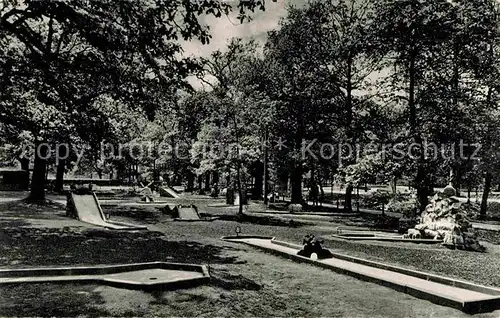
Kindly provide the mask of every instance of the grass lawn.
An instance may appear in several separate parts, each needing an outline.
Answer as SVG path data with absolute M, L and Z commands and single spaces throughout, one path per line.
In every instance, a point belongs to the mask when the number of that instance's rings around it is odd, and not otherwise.
M 211 222 L 184 223 L 167 220 L 153 224 L 158 220 L 137 217 L 134 221 L 146 223 L 154 231 L 139 233 L 118 232 L 89 227 L 78 227 L 78 222 L 61 227 L 54 227 L 52 218 L 62 218 L 63 208 L 52 206 L 42 209 L 17 203 L 1 203 L 0 211 L 0 267 L 18 267 L 42 265 L 68 265 L 114 263 L 144 261 L 167 261 L 209 264 L 212 279 L 209 285 L 170 292 L 147 293 L 96 285 L 56 284 L 37 284 L 0 287 L 0 316 L 231 316 L 246 317 L 250 316 L 353 317 L 466 317 L 462 312 L 438 305 L 374 284 L 361 281 L 312 266 L 298 263 L 262 252 L 247 246 L 219 240 L 220 236 L 233 234 L 235 226 L 240 225 L 244 233 L 275 236 L 289 241 L 300 242 L 304 234 L 328 235 L 337 224 L 323 221 L 287 222 L 272 221 L 273 225 L 253 224 L 254 219 L 249 219 L 247 223 L 238 223 L 228 218 Z M 500 275 L 496 272 L 500 264 L 500 253 L 493 244 L 488 253 L 452 251 L 434 246 L 357 243 L 327 240 L 327 247 L 339 252 L 407 266 L 496 286 L 500 286 Z M 499 312 L 474 316 L 477 317 L 497 317 Z M 109 207 L 106 211 L 111 213 L 118 207 Z M 40 215 L 37 226 L 31 224 Z M 44 227 L 43 222 L 50 222 L 51 226 Z

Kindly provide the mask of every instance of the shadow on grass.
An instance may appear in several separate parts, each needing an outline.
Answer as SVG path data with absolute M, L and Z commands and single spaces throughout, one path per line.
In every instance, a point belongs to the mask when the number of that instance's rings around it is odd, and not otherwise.
M 247 278 L 239 274 L 238 275 L 234 275 L 221 271 L 216 271 L 210 270 L 211 278 L 211 286 L 221 288 L 229 291 L 236 290 L 246 290 L 257 291 L 263 287 L 254 281 Z
M 95 317 L 100 316 L 107 316 L 110 314 L 93 306 L 105 303 L 99 293 L 92 291 L 97 286 L 93 285 L 56 284 L 24 284 L 20 285 L 0 286 L 0 311 L 3 317 L 72 317 L 81 316 L 83 312 L 87 316 Z
M 175 302 L 176 303 L 187 302 L 196 304 L 197 303 L 201 303 L 205 301 L 208 297 L 203 295 L 193 294 L 186 292 L 181 291 L 177 291 L 176 294 L 171 294 L 167 296 L 167 292 L 161 291 L 156 291 L 151 294 L 156 299 L 150 302 L 151 305 L 170 305 Z
M 144 223 L 155 224 L 161 221 L 165 217 L 161 211 L 161 207 L 149 206 L 143 206 L 137 207 L 129 206 L 111 205 L 107 205 L 103 207 L 104 212 L 113 216 L 127 217 L 135 219 L 144 222 Z
M 42 218 L 42 219 L 58 213 L 63 213 L 65 210 L 65 206 L 59 203 L 48 200 L 41 203 L 31 203 L 25 199 L 19 199 L 19 200 L 4 202 L 0 203 L 0 216 L 13 217 Z
M 1 221 L 0 219 L 0 229 L 7 228 L 17 228 L 28 225 L 31 224 L 21 219 L 17 219 L 11 220 L 2 219 Z
M 305 223 L 292 220 L 286 220 L 272 217 L 268 217 L 256 216 L 244 214 L 236 214 L 232 215 L 218 215 L 219 220 L 230 221 L 242 223 L 247 223 L 272 226 L 287 227 L 295 228 L 307 225 L 309 225 Z
M 227 248 L 187 241 L 169 241 L 160 232 L 122 232 L 96 229 L 75 231 L 75 229 L 69 228 L 55 229 L 7 228 L 0 231 L 0 252 L 3 257 L 0 261 L 0 266 L 51 265 L 75 265 L 110 264 L 161 261 L 170 262 L 195 263 L 213 263 L 230 264 L 238 261 L 236 257 L 222 255 Z

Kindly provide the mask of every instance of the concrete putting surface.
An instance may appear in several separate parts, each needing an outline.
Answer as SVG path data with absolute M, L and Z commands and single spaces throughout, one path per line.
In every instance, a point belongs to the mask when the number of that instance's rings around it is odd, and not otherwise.
M 334 238 L 338 238 L 353 241 L 374 241 L 397 242 L 409 243 L 432 244 L 438 244 L 443 242 L 443 240 L 425 239 L 413 239 L 405 238 L 401 235 L 376 234 L 370 233 L 361 233 L 354 232 L 350 233 L 332 234 L 330 237 Z M 330 238 L 328 236 L 327 235 L 326 239 Z
M 443 240 L 427 239 L 414 239 L 404 238 L 404 235 L 389 232 L 385 232 L 365 230 L 355 230 L 351 229 L 337 228 L 337 233 L 325 237 L 325 239 L 338 238 L 353 241 L 374 241 L 397 242 L 410 243 L 433 244 L 438 244 L 443 242 Z
M 202 265 L 156 262 L 151 263 L 143 263 L 119 265 L 94 266 L 84 267 L 58 267 L 14 269 L 0 269 L 0 284 L 43 283 L 60 283 L 64 282 L 95 283 L 99 283 L 122 288 L 149 290 L 147 289 L 173 289 L 196 286 L 208 282 L 210 276 L 207 267 Z
M 234 242 L 243 243 L 298 261 L 312 264 L 364 280 L 377 283 L 414 296 L 420 298 L 428 300 L 434 303 L 456 308 L 468 313 L 486 312 L 495 310 L 500 308 L 500 289 L 479 285 L 472 283 L 403 268 L 333 253 L 334 258 L 319 260 L 314 260 L 296 255 L 302 246 L 290 243 L 278 241 L 273 238 L 265 237 L 239 236 L 241 237 L 224 237 L 223 240 Z

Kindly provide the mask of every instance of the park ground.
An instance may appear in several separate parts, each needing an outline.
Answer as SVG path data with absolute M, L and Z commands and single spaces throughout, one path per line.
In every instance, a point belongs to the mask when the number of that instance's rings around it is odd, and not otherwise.
M 251 205 L 244 219 L 236 219 L 237 208 L 225 207 L 222 200 L 193 196 L 185 200 L 196 203 L 202 212 L 221 218 L 212 222 L 175 222 L 161 215 L 157 206 L 126 204 L 138 199 L 101 200 L 104 211 L 115 219 L 147 225 L 150 231 L 133 233 L 113 231 L 91 226 L 65 217 L 64 197 L 49 196 L 51 203 L 45 206 L 29 205 L 18 199 L 24 194 L 0 193 L 0 267 L 5 268 L 60 265 L 86 265 L 157 261 L 197 263 L 209 265 L 212 278 L 209 285 L 175 291 L 150 293 L 88 284 L 34 284 L 0 286 L 0 316 L 7 316 L 198 316 L 202 317 L 227 316 L 246 317 L 250 316 L 353 317 L 466 317 L 464 313 L 454 309 L 433 304 L 379 285 L 362 281 L 312 266 L 298 263 L 262 252 L 247 246 L 221 241 L 221 236 L 234 234 L 235 227 L 240 226 L 243 233 L 273 236 L 299 244 L 306 233 L 326 237 L 325 246 L 333 251 L 475 282 L 500 288 L 500 236 L 498 232 L 481 230 L 480 235 L 488 252 L 484 253 L 449 250 L 441 246 L 413 244 L 369 242 L 360 243 L 337 240 L 327 237 L 339 226 L 373 226 L 373 216 L 278 215 L 271 217 L 263 212 L 260 205 Z M 500 310 L 492 313 L 480 314 L 474 317 L 499 317 Z

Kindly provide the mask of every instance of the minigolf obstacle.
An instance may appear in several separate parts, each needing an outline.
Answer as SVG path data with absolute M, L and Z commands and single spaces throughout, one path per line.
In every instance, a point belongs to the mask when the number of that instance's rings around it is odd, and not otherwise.
M 90 188 L 82 188 L 78 189 L 74 189 L 67 195 L 67 216 L 74 218 L 86 223 L 111 229 L 120 230 L 144 230 L 148 228 L 144 226 L 138 226 L 109 220 L 103 212 L 96 195 Z
M 139 192 L 141 196 L 141 200 L 147 203 L 150 203 L 155 201 L 154 194 L 153 196 L 153 192 L 151 189 L 151 185 L 155 182 L 153 181 L 147 185 L 145 186 L 141 183 L 140 182 L 141 187 L 139 190 Z
M 197 207 L 194 205 L 185 206 L 183 205 L 179 205 L 174 208 L 174 217 L 180 220 L 188 220 L 196 221 L 201 220 Z
M 176 198 L 180 198 L 179 194 L 172 188 L 164 185 L 159 187 L 159 192 L 161 197 Z
M 192 204 L 190 205 L 184 205 L 176 205 L 172 207 L 172 206 L 167 205 L 162 209 L 163 213 L 171 215 L 175 221 L 212 221 L 218 218 L 210 217 L 202 217 L 198 211 L 197 206 Z
M 93 283 L 109 285 L 118 288 L 135 289 L 148 291 L 161 290 L 173 290 L 181 288 L 190 288 L 207 283 L 211 280 L 207 265 L 158 262 L 151 262 L 149 263 L 143 263 L 108 265 L 60 267 L 25 268 L 7 269 L 9 268 L 0 269 L 0 285 L 9 284 L 42 283 L 66 283 L 70 282 L 79 283 Z
M 202 220 L 198 211 L 197 207 L 194 205 L 177 205 L 173 206 L 167 205 L 163 208 L 163 212 L 170 215 L 175 219 L 173 220 L 188 221 L 197 221 Z
M 379 284 L 437 304 L 455 308 L 471 314 L 475 313 L 492 311 L 500 309 L 500 289 L 476 284 L 471 282 L 464 281 L 400 267 L 335 253 L 331 253 L 333 257 L 325 259 L 315 259 L 299 255 L 302 246 L 295 244 L 276 240 L 274 237 L 241 235 L 237 236 L 221 237 L 226 241 L 246 244 L 280 256 L 300 262 L 314 265 L 363 280 Z
M 472 251 L 485 251 L 485 247 L 480 244 L 477 234 L 473 228 L 471 222 L 468 218 L 467 211 L 462 206 L 456 195 L 456 191 L 450 184 L 441 192 L 436 193 L 426 208 L 422 213 L 416 225 L 412 228 L 408 230 L 404 237 L 408 239 L 430 239 L 442 242 L 444 246 L 454 249 L 460 249 Z

